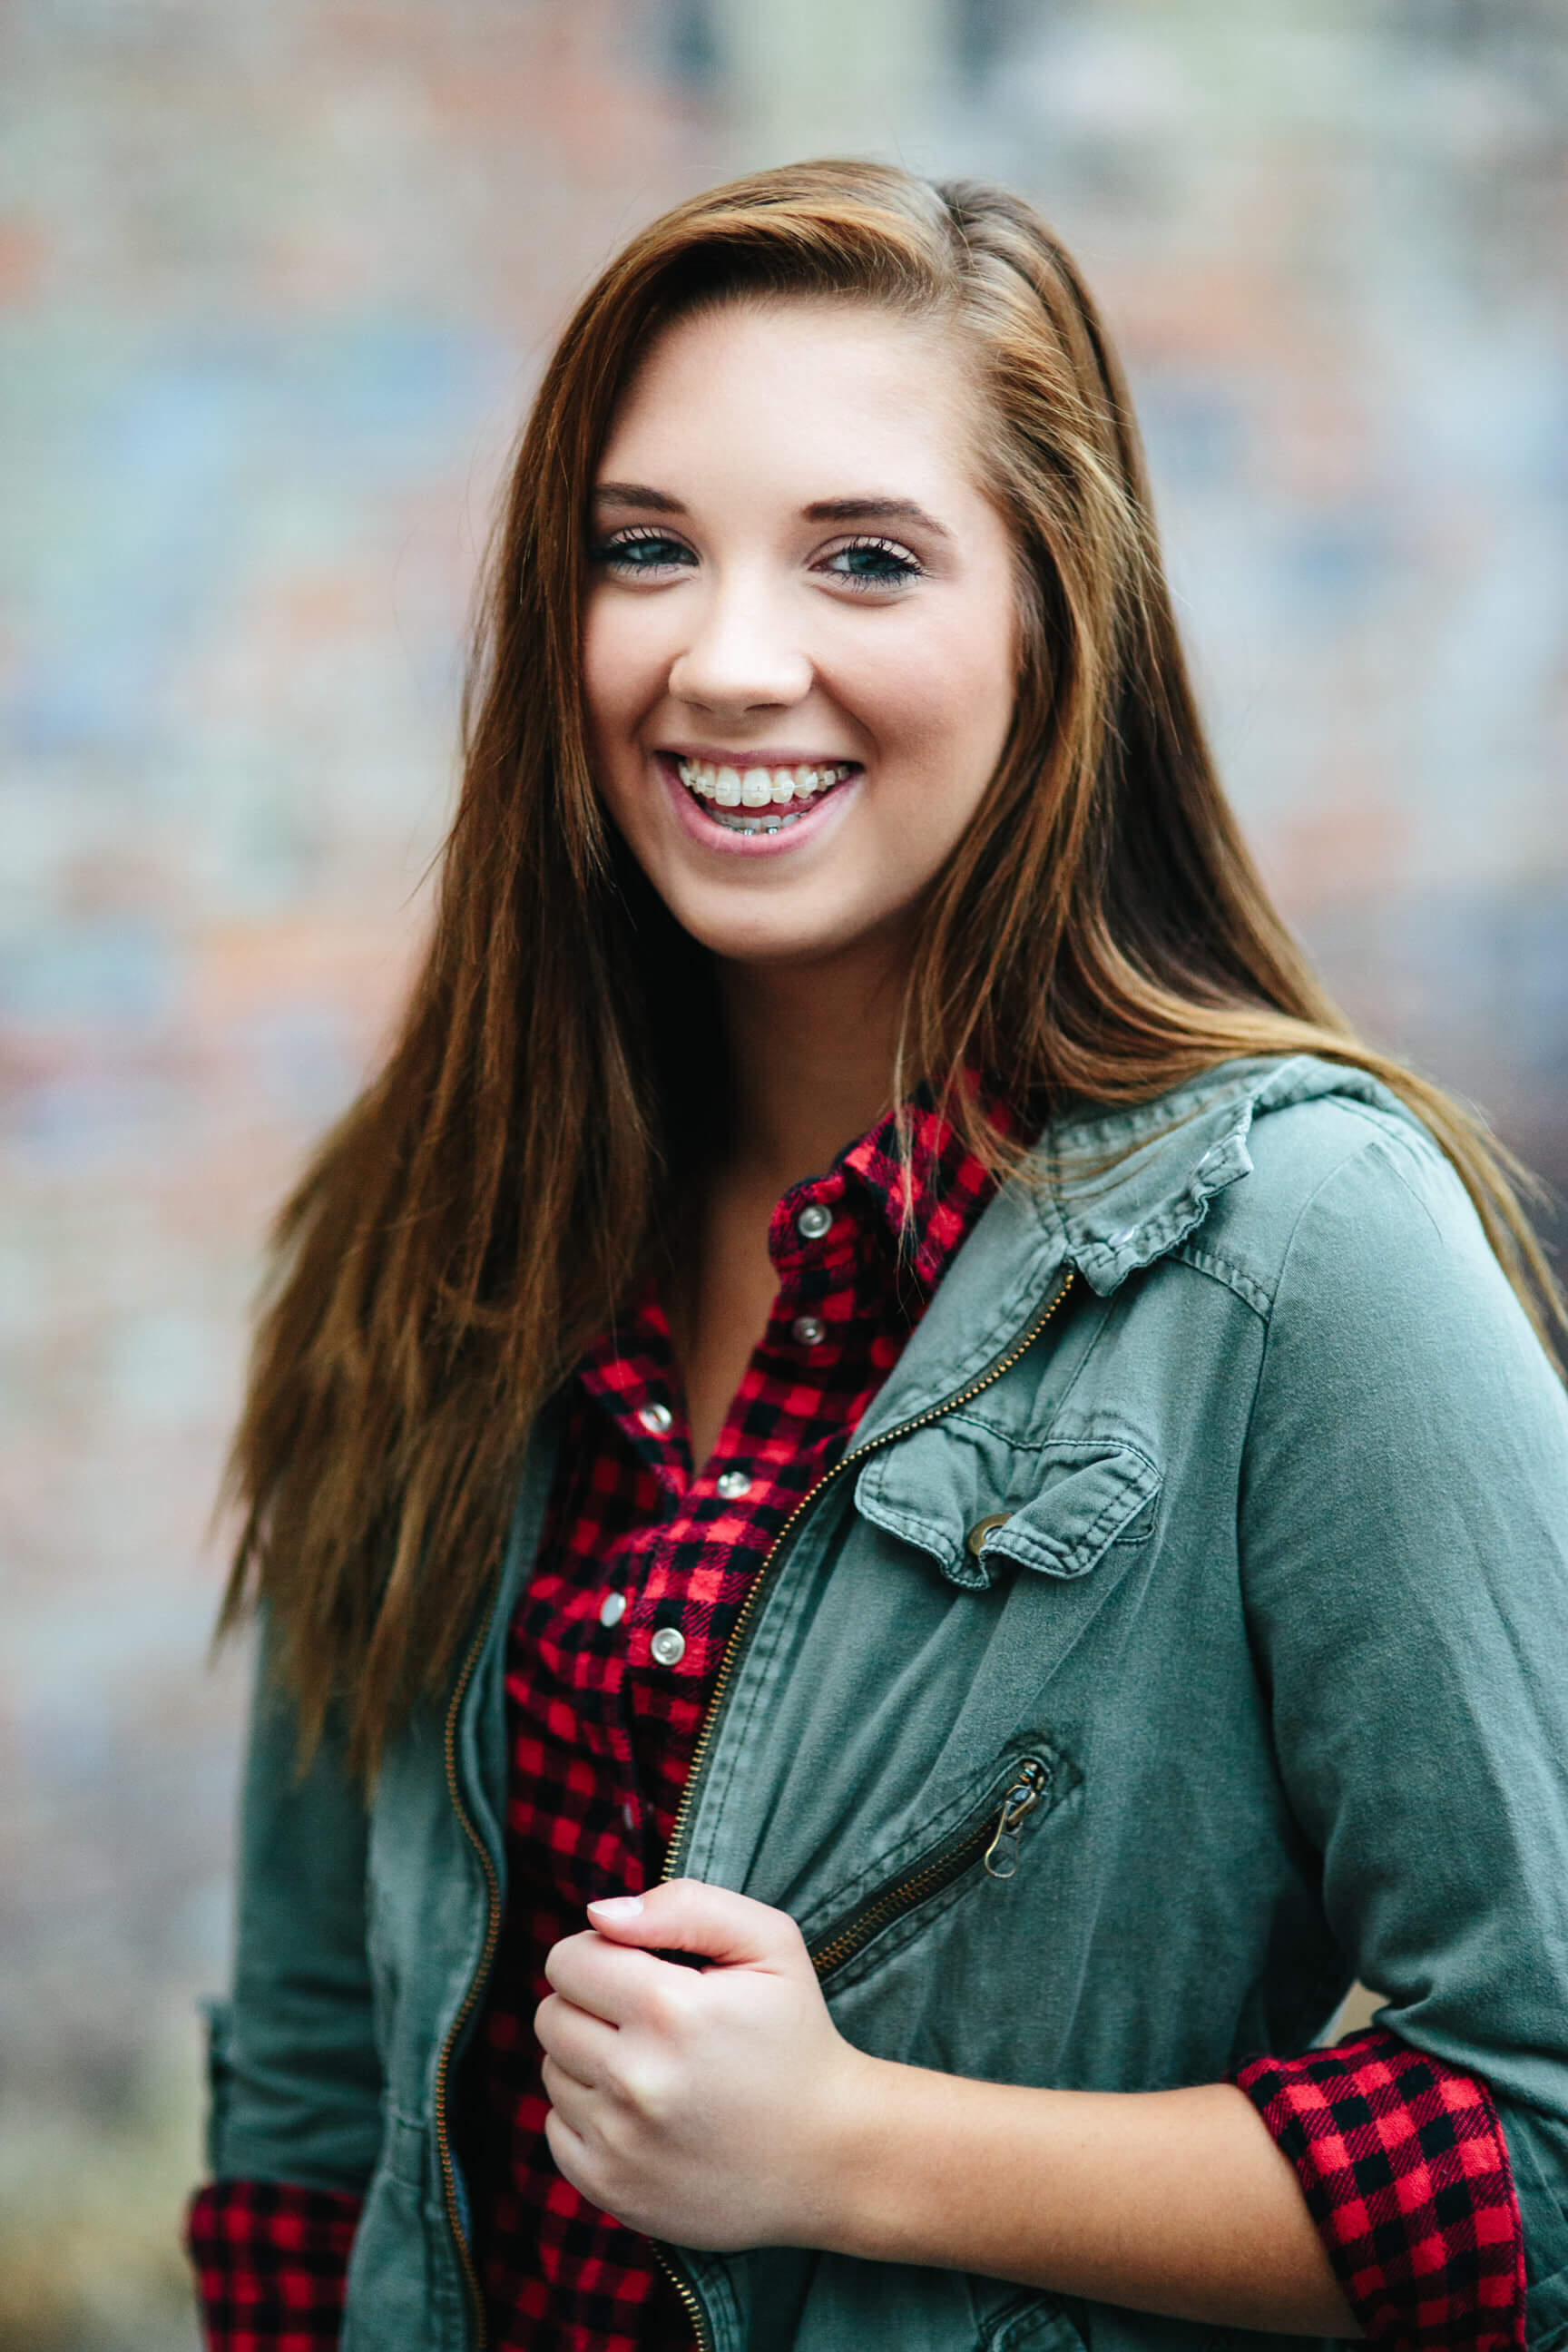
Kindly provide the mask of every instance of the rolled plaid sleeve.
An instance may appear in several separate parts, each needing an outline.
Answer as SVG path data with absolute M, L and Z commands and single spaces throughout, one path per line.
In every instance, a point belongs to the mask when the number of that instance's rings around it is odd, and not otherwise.
M 1342 2291 L 1369 2338 L 1402 2352 L 1520 2352 L 1525 2342 L 1526 2284 L 1523 2236 L 1505 2141 L 1490 2093 L 1479 2079 L 1416 2051 L 1387 2030 L 1371 2028 L 1336 2045 L 1285 2061 L 1262 2056 L 1242 2068 L 1236 2078 L 1293 2167 Z
M 198 2305 L 208 2352 L 326 2352 L 339 2342 L 348 2263 L 361 2204 L 350 2195 L 280 2183 L 225 2180 L 199 2189 L 189 2209 L 186 2242 L 195 2275 Z

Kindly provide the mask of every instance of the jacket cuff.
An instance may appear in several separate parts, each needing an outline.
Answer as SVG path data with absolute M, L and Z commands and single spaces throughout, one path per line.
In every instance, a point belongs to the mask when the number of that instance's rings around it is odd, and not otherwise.
M 348 2265 L 362 2200 L 345 2194 L 269 2181 L 226 2180 L 205 2186 L 193 2197 L 187 2216 L 186 2245 L 195 2273 L 198 2304 L 208 2352 L 322 2352 L 338 2345 Z
M 1245 2064 L 1233 2078 L 1252 2102 L 1295 2170 L 1340 2284 L 1369 2338 L 1399 2352 L 1523 2352 L 1525 2274 L 1522 2231 L 1506 2146 L 1491 2095 L 1483 2082 L 1412 2048 L 1387 2029 L 1371 2028 L 1331 2048 L 1284 2060 L 1262 2056 Z

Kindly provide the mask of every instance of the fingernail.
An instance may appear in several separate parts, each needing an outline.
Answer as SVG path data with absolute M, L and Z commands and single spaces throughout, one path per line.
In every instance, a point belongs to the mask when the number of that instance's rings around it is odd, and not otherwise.
M 640 1914 L 644 1908 L 643 1898 L 637 1895 L 595 1900 L 587 1906 L 589 1913 L 616 1920 L 628 1919 Z

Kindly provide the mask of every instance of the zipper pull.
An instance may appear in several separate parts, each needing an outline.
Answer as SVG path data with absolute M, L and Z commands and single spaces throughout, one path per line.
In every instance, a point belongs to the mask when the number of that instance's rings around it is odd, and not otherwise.
M 1021 1824 L 1038 1803 L 1049 1780 L 1049 1769 L 1037 1759 L 1031 1758 L 1024 1759 L 1016 1779 L 1005 1796 L 996 1828 L 983 1858 L 985 1872 L 994 1879 L 1004 1882 L 1015 1874 L 1018 1865 L 1018 1833 Z

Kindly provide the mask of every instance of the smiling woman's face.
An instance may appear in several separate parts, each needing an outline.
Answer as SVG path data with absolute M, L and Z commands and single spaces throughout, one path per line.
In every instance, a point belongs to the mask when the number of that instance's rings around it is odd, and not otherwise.
M 975 401 L 959 358 L 937 330 L 856 303 L 780 299 L 728 305 L 679 320 L 654 343 L 620 405 L 598 472 L 584 662 L 595 777 L 609 810 L 644 870 L 684 929 L 721 958 L 748 963 L 814 961 L 875 940 L 901 945 L 918 898 L 971 823 L 1005 742 L 1015 695 L 1016 630 L 1013 550 L 1005 526 L 974 478 Z

